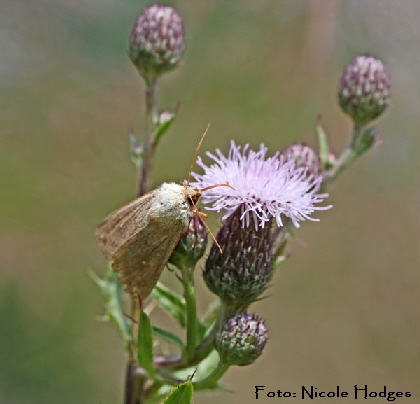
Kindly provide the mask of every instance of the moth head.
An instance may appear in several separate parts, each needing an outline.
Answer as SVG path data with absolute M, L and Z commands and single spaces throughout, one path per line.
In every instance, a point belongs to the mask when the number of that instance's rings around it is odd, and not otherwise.
M 190 206 L 195 207 L 202 194 L 201 189 L 183 183 L 185 196 Z

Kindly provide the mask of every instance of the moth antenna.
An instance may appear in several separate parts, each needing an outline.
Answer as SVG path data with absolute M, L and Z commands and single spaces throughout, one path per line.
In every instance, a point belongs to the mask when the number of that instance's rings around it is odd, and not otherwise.
M 197 146 L 190 166 L 188 178 L 188 183 L 190 183 L 191 173 L 197 157 L 198 153 L 199 150 L 204 139 L 207 134 L 210 127 L 210 123 L 209 123 L 200 140 Z
M 201 190 L 201 191 L 205 191 L 215 188 L 215 187 L 224 186 L 228 187 L 234 190 L 235 190 L 235 188 L 228 184 L 216 184 L 214 185 L 213 185 L 206 187 L 202 189 Z

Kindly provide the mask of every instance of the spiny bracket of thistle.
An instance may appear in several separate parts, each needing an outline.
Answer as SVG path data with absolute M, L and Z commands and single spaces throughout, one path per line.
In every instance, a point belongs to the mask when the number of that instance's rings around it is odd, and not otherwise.
M 261 356 L 268 339 L 268 333 L 264 321 L 258 315 L 242 312 L 226 318 L 221 325 L 214 337 L 214 346 L 218 354 L 218 359 L 213 365 L 211 370 L 200 380 L 193 384 L 196 390 L 205 390 L 218 388 L 218 382 L 231 366 L 248 366 Z
M 223 246 L 221 253 L 215 242 L 212 246 L 203 273 L 204 281 L 209 289 L 220 298 L 222 302 L 234 312 L 244 310 L 265 291 L 272 276 L 272 266 L 273 262 L 272 245 L 276 236 L 276 231 L 274 227 L 268 226 L 249 229 L 242 226 L 241 218 L 241 210 L 237 211 L 229 217 L 216 236 L 219 245 Z
M 365 55 L 355 57 L 345 68 L 339 81 L 338 90 L 338 101 L 341 108 L 354 122 L 353 132 L 348 146 L 337 159 L 331 157 L 328 148 L 328 142 L 319 120 L 316 127 L 320 148 L 320 157 L 325 169 L 324 178 L 324 186 L 333 181 L 338 175 L 352 164 L 356 159 L 381 142 L 377 128 L 368 125 L 382 114 L 390 103 L 390 95 L 391 83 L 388 71 L 382 61 L 372 56 Z
M 338 98 L 339 104 L 342 110 L 351 117 L 356 126 L 362 127 L 367 125 L 382 114 L 390 102 L 390 90 L 391 84 L 388 71 L 382 61 L 369 55 L 355 57 L 345 68 L 340 79 L 338 89 Z
M 254 314 L 243 312 L 235 315 L 225 320 L 221 327 L 216 334 L 215 339 L 215 347 L 219 354 L 221 362 L 230 366 L 246 366 L 254 362 L 262 353 L 268 339 L 268 335 L 264 320 L 260 317 Z
M 131 60 L 149 87 L 159 76 L 176 68 L 181 62 L 185 49 L 183 20 L 176 10 L 171 7 L 156 4 L 144 9 L 137 19 L 132 29 L 129 41 L 129 55 Z

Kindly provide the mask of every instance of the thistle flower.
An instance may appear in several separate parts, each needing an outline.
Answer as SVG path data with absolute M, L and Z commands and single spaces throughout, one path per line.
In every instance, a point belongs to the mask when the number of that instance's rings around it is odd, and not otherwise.
M 276 241 L 279 231 L 275 226 L 256 227 L 252 225 L 246 228 L 242 226 L 240 209 L 228 217 L 215 238 L 222 248 L 222 253 L 216 244 L 212 244 L 203 275 L 204 281 L 209 289 L 221 299 L 223 303 L 236 311 L 244 310 L 263 293 L 272 277 L 273 260 L 275 255 L 273 250 L 276 246 Z
M 379 116 L 383 112 L 390 102 L 390 79 L 386 68 L 382 62 L 378 59 L 370 56 L 358 56 L 344 69 L 339 83 L 338 96 L 339 103 L 343 111 L 351 117 L 357 125 L 364 126 Z
M 221 361 L 228 365 L 234 365 L 245 366 L 250 364 L 256 360 L 262 353 L 268 339 L 267 330 L 263 320 L 256 315 L 245 313 L 240 313 L 226 320 L 218 332 L 215 337 L 215 346 L 220 356 Z
M 164 73 L 173 69 L 178 66 L 181 60 L 185 49 L 184 36 L 184 31 L 182 19 L 178 13 L 171 7 L 156 4 L 144 9 L 133 26 L 129 40 L 129 55 L 131 60 L 145 80 L 149 81 Z
M 203 203 L 214 203 L 208 208 L 219 211 L 224 210 L 224 223 L 216 237 L 222 251 L 214 244 L 211 248 L 203 275 L 208 288 L 220 298 L 231 310 L 238 311 L 243 310 L 263 293 L 272 277 L 273 262 L 279 248 L 279 235 L 283 225 L 293 223 L 297 228 L 301 219 L 317 220 L 308 216 L 316 210 L 328 209 L 329 207 L 314 207 L 328 195 L 318 193 L 323 178 L 314 176 L 306 165 L 298 166 L 294 158 L 286 157 L 278 152 L 271 157 L 266 157 L 267 148 L 262 144 L 258 152 L 250 150 L 248 144 L 242 149 L 233 142 L 227 158 L 217 149 L 216 155 L 208 154 L 215 163 L 207 167 L 199 158 L 197 163 L 204 169 L 204 175 L 193 174 L 197 181 L 196 186 L 202 188 L 219 183 L 230 184 L 234 189 L 227 187 L 218 187 L 207 191 L 202 197 Z
M 331 206 L 321 207 L 315 205 L 323 201 L 327 194 L 318 193 L 323 178 L 308 174 L 308 167 L 297 167 L 294 160 L 288 160 L 278 152 L 271 157 L 266 157 L 267 149 L 262 143 L 258 151 L 251 150 L 247 144 L 243 149 L 232 142 L 229 153 L 226 158 L 218 148 L 215 155 L 206 153 L 215 163 L 207 167 L 199 157 L 196 163 L 203 168 L 204 174 L 193 174 L 196 181 L 193 185 L 202 188 L 212 185 L 223 183 L 231 185 L 234 189 L 227 187 L 216 187 L 206 192 L 202 198 L 202 203 L 213 204 L 206 209 L 226 212 L 221 219 L 226 219 L 239 209 L 241 214 L 240 216 L 243 226 L 248 227 L 252 221 L 256 228 L 264 226 L 274 218 L 279 226 L 283 225 L 282 217 L 290 218 L 295 227 L 299 227 L 299 222 L 303 220 L 318 221 L 310 216 L 316 210 L 326 210 Z
M 298 168 L 304 167 L 308 170 L 306 172 L 308 176 L 319 177 L 322 173 L 322 165 L 320 159 L 318 155 L 312 148 L 308 146 L 304 143 L 297 143 L 288 147 L 281 153 L 284 157 L 286 161 L 295 161 L 295 167 Z

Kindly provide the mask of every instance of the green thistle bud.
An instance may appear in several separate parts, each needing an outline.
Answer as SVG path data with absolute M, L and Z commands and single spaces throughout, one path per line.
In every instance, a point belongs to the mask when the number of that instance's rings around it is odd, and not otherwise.
M 357 125 L 364 126 L 379 116 L 383 112 L 390 102 L 390 79 L 386 68 L 380 60 L 370 56 L 358 56 L 345 68 L 339 83 L 338 97 L 339 103 L 343 111 L 351 117 Z
M 160 75 L 177 67 L 181 60 L 185 49 L 184 38 L 184 31 L 182 19 L 178 13 L 173 8 L 161 5 L 154 5 L 144 9 L 133 26 L 129 41 L 129 55 L 131 60 L 145 80 L 149 82 Z
M 215 238 L 222 248 L 222 253 L 214 243 L 208 257 L 203 275 L 207 287 L 214 293 L 226 304 L 242 310 L 259 297 L 265 290 L 272 276 L 273 248 L 278 230 L 269 224 L 264 227 L 255 227 L 252 219 L 249 227 L 243 227 L 241 220 L 241 209 L 239 208 L 227 219 Z
M 215 347 L 219 354 L 222 362 L 231 366 L 235 365 L 242 366 L 248 365 L 255 361 L 262 353 L 268 338 L 267 330 L 263 320 L 256 315 L 245 313 L 239 313 L 225 321 L 215 337 Z
M 191 219 L 188 231 L 180 240 L 168 261 L 179 268 L 194 268 L 199 259 L 204 255 L 207 245 L 207 231 L 200 219 L 196 215 Z
M 303 167 L 307 169 L 307 176 L 312 175 L 316 178 L 322 174 L 322 167 L 320 159 L 318 155 L 312 148 L 308 146 L 304 143 L 297 143 L 290 146 L 283 151 L 282 154 L 287 161 L 294 161 L 297 169 Z

